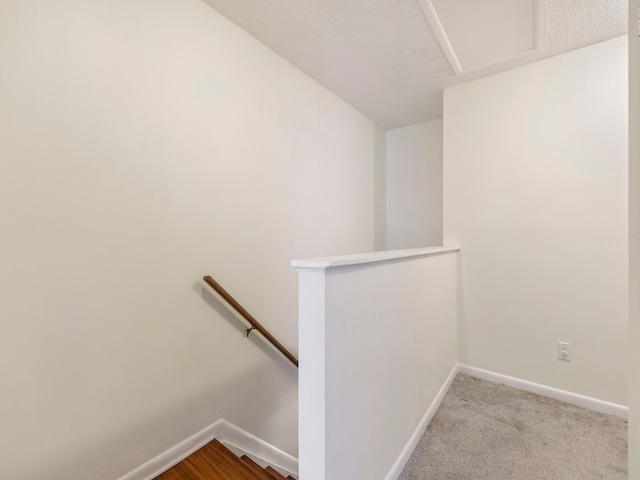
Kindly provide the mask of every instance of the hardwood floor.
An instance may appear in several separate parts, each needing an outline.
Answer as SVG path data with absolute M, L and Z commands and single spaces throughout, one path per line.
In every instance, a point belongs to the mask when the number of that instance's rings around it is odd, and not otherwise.
M 267 472 L 276 480 L 287 480 L 287 479 L 274 469 L 270 467 L 266 467 L 265 470 Z
M 214 440 L 187 458 L 156 478 L 156 480 L 296 480 L 290 476 L 286 478 L 270 467 L 263 469 L 248 457 L 244 456 L 240 459 L 217 440 Z

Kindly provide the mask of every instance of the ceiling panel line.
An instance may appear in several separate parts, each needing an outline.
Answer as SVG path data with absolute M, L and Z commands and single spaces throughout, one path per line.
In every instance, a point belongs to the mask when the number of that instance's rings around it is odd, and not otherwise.
M 386 129 L 421 123 L 441 116 L 443 111 L 443 88 L 613 38 L 629 32 L 628 0 L 350 0 L 346 2 L 310 0 L 203 0 L 216 10 L 301 71 Z
M 431 0 L 417 0 L 420 7 L 434 33 L 436 38 L 446 57 L 455 75 L 461 74 L 463 70 L 459 60 L 453 48 L 448 36 L 432 3 Z
M 506 63 L 516 61 L 544 50 L 545 38 L 545 0 L 533 0 L 533 18 L 534 48 L 530 49 L 467 68 L 463 68 L 461 63 L 454 49 L 450 39 L 434 6 L 432 0 L 416 0 L 425 16 L 453 71 L 456 76 L 469 73 L 477 72 Z

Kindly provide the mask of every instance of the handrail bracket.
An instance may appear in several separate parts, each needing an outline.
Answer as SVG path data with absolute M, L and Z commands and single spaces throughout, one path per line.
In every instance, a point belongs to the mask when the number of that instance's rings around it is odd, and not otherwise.
M 256 330 L 294 365 L 298 368 L 298 359 L 290 352 L 263 326 L 232 296 L 217 282 L 210 276 L 205 276 L 202 280 L 209 286 L 231 307 L 250 324 L 250 328 L 246 329 L 246 337 L 248 338 L 252 330 Z

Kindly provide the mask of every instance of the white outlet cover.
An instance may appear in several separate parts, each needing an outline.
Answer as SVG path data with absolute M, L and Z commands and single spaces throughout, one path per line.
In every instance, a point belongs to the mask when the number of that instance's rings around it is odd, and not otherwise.
M 566 342 L 558 342 L 558 358 L 561 360 L 570 361 L 571 353 L 571 344 Z

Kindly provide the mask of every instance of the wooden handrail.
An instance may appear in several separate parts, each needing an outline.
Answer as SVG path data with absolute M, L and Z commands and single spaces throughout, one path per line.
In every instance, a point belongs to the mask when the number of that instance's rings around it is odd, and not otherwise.
M 290 361 L 298 368 L 298 359 L 290 352 L 272 335 L 237 301 L 218 283 L 210 276 L 203 277 L 204 282 L 208 285 L 219 295 L 237 312 L 250 324 L 252 328 L 256 330 L 267 340 Z

